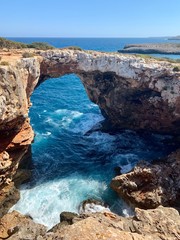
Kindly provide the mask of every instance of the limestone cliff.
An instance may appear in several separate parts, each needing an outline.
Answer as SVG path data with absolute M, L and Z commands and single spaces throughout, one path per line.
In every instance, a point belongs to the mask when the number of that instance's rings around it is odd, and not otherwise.
M 163 133 L 180 134 L 180 72 L 173 72 L 174 66 L 172 63 L 140 58 L 133 56 L 124 55 L 113 53 L 104 53 L 89 51 L 82 51 L 65 49 L 61 50 L 57 50 L 42 51 L 28 50 L 34 57 L 23 58 L 23 52 L 27 52 L 27 50 L 8 50 L 0 52 L 1 58 L 8 63 L 5 65 L 0 65 L 0 164 L 0 185 L 9 183 L 15 173 L 19 163 L 27 151 L 34 137 L 33 131 L 29 123 L 28 114 L 28 110 L 30 106 L 30 97 L 36 86 L 46 79 L 52 77 L 56 77 L 71 73 L 77 74 L 80 78 L 85 88 L 90 99 L 98 105 L 112 126 L 116 128 L 146 129 Z
M 163 133 L 180 133 L 180 72 L 174 72 L 174 65 L 168 62 L 159 61 L 112 53 L 104 53 L 89 51 L 79 51 L 78 50 L 55 50 L 34 52 L 35 57 L 27 58 L 22 58 L 22 52 L 11 53 L 12 57 L 8 57 L 11 61 L 9 66 L 0 66 L 0 97 L 0 130 L 4 130 L 16 128 L 28 116 L 29 98 L 36 85 L 48 78 L 61 76 L 65 74 L 74 73 L 78 75 L 82 81 L 89 97 L 92 101 L 98 104 L 103 113 L 114 127 L 119 128 L 146 129 Z M 13 60 L 13 54 L 17 57 Z
M 79 76 L 86 90 L 89 97 L 94 103 L 98 104 L 103 114 L 108 120 L 111 126 L 117 129 L 127 128 L 154 131 L 162 133 L 180 134 L 180 73 L 173 70 L 178 66 L 172 63 L 113 53 L 104 53 L 89 51 L 82 51 L 65 49 L 61 50 L 58 49 L 46 51 L 26 50 L 18 50 L 4 51 L 0 52 L 1 59 L 8 63 L 0 66 L 0 189 L 1 197 L 5 192 L 4 187 L 10 184 L 16 173 L 19 165 L 26 156 L 30 145 L 34 139 L 34 134 L 29 122 L 28 111 L 31 104 L 30 97 L 36 86 L 48 78 L 61 76 L 65 74 L 75 73 Z M 23 58 L 23 51 L 29 51 L 33 56 L 27 58 Z
M 180 73 L 174 72 L 174 67 L 171 63 L 144 59 L 131 56 L 127 56 L 118 54 L 77 51 L 67 51 L 57 50 L 40 53 L 43 58 L 41 65 L 41 78 L 55 77 L 69 73 L 76 73 L 82 81 L 89 97 L 92 101 L 98 104 L 103 113 L 110 122 L 111 126 L 115 128 L 142 129 L 146 129 L 163 133 L 180 133 Z

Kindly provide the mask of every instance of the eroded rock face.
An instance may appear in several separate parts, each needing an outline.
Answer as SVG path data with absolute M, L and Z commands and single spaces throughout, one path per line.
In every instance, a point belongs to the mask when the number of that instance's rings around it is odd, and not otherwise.
M 118 216 L 115 214 L 109 212 L 86 215 L 74 216 L 70 226 L 64 225 L 61 223 L 56 226 L 53 231 L 49 230 L 49 235 L 46 239 L 51 240 L 56 239 L 69 240 L 73 239 L 80 240 L 94 240 L 101 239 L 110 240 L 108 239 L 117 240 L 123 239 L 126 240 L 166 240 L 175 240 L 180 239 L 180 220 L 179 213 L 175 209 L 169 208 L 165 208 L 161 206 L 154 210 L 144 210 L 136 208 L 135 211 L 135 216 L 127 218 Z
M 0 239 L 9 239 L 13 240 L 26 239 L 31 239 L 33 240 L 38 238 L 38 236 L 44 236 L 47 230 L 45 226 L 35 223 L 33 221 L 30 217 L 21 215 L 21 214 L 15 211 L 12 212 L 7 214 L 2 218 L 0 220 Z
M 180 133 L 180 73 L 173 71 L 174 65 L 168 62 L 140 58 L 133 56 L 124 55 L 112 53 L 104 53 L 88 51 L 67 50 L 69 49 L 58 50 L 39 51 L 38 55 L 34 52 L 36 56 L 31 58 L 22 58 L 22 52 L 19 53 L 19 57 L 10 67 L 4 66 L 0 66 L 0 92 L 1 96 L 0 101 L 0 129 L 10 129 L 21 124 L 20 122 L 24 120 L 27 116 L 29 104 L 29 98 L 36 85 L 48 78 L 61 76 L 65 74 L 74 73 L 80 77 L 90 99 L 97 104 L 113 126 L 117 128 L 146 129 L 163 133 L 167 133 L 176 134 Z
M 9 184 L 0 189 L 0 217 L 1 217 L 8 212 L 8 211 L 13 205 L 17 203 L 17 202 L 20 198 L 20 195 L 19 190 L 15 187 L 13 182 L 10 182 Z
M 165 159 L 161 162 L 157 162 L 153 164 L 149 164 L 145 162 L 139 164 L 130 172 L 116 177 L 112 180 L 111 185 L 112 189 L 116 191 L 119 195 L 127 201 L 136 206 L 146 209 L 150 208 L 154 208 L 160 205 L 167 206 L 175 206 L 179 207 L 180 199 L 180 149 L 178 151 L 172 154 Z
M 32 142 L 34 137 L 34 133 L 31 126 L 30 127 L 29 119 L 27 119 L 21 124 L 23 125 L 18 125 L 16 126 L 20 129 L 15 129 L 4 131 L 0 131 L 0 187 L 1 185 L 10 183 L 17 170 L 20 163 L 22 161 L 26 154 L 28 150 L 29 146 Z
M 173 72 L 173 67 L 170 63 L 144 59 L 131 56 L 117 54 L 107 53 L 72 51 L 55 50 L 41 53 L 43 60 L 41 64 L 41 80 L 51 77 L 55 77 L 63 75 L 66 73 L 76 73 L 82 81 L 89 97 L 94 103 L 98 104 L 104 115 L 110 122 L 110 125 L 115 128 L 142 129 L 164 133 L 176 134 L 180 133 L 180 73 Z
M 7 54 L 1 53 L 2 59 L 10 62 L 8 66 L 0 66 L 0 184 L 1 192 L 4 187 L 10 184 L 17 171 L 19 165 L 25 156 L 34 137 L 34 134 L 28 118 L 28 111 L 31 104 L 30 97 L 36 86 L 46 79 L 52 77 L 56 77 L 71 73 L 77 74 L 80 78 L 86 90 L 89 97 L 94 103 L 98 104 L 103 113 L 114 128 L 144 129 L 163 133 L 180 134 L 180 73 L 173 71 L 174 65 L 170 63 L 153 60 L 144 59 L 133 56 L 123 55 L 111 53 L 104 53 L 88 51 L 67 50 L 69 49 L 57 50 L 43 51 L 28 50 L 34 53 L 34 57 L 28 58 L 22 58 L 22 53 L 27 50 L 13 50 Z
M 47 232 L 47 229 L 42 225 L 34 223 L 30 217 L 22 215 L 15 211 L 4 216 L 0 221 L 0 239 L 11 239 L 16 240 L 22 239 L 53 240 L 57 239 L 66 240 L 95 240 L 99 239 L 110 240 L 108 239 L 117 240 L 156 240 L 175 240 L 180 239 L 180 218 L 178 213 L 175 209 L 167 208 L 161 206 L 154 210 L 146 210 L 136 209 L 134 217 L 127 218 L 121 217 L 109 212 L 100 213 L 85 215 L 79 215 L 70 213 L 66 213 L 66 218 L 68 216 L 68 222 L 65 218 L 66 223 L 62 222 L 57 225 Z

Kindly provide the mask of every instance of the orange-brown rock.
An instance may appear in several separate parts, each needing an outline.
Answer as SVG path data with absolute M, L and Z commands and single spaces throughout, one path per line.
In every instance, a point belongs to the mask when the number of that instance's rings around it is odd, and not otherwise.
M 154 164 L 149 164 L 145 162 L 139 164 L 130 172 L 126 174 L 123 174 L 114 178 L 111 183 L 111 187 L 123 198 L 127 201 L 134 205 L 145 209 L 150 208 L 154 208 L 160 205 L 167 206 L 175 206 L 180 207 L 180 150 L 178 150 L 174 153 L 173 153 L 161 162 L 156 161 Z
M 33 140 L 34 136 L 34 133 L 31 126 L 30 127 L 29 119 L 26 119 L 19 130 L 18 131 L 14 130 L 10 131 L 4 131 L 1 133 L 0 140 L 0 185 L 7 183 L 11 180 L 17 169 L 19 165 L 19 164 L 25 155 L 27 151 L 29 146 Z
M 74 216 L 70 225 L 61 223 L 47 232 L 47 229 L 42 225 L 34 223 L 30 217 L 22 215 L 15 211 L 4 216 L 0 221 L 0 239 L 5 239 L 18 240 L 22 239 L 53 240 L 98 240 L 121 240 L 176 240 L 180 239 L 180 217 L 178 213 L 175 209 L 167 208 L 161 206 L 154 210 L 147 210 L 135 209 L 135 217 L 124 218 L 112 213 L 99 213 L 86 215 Z
M 18 130 L 14 130 L 4 131 L 0 133 L 0 190 L 0 216 L 7 212 L 9 208 L 13 206 L 19 199 L 20 195 L 13 182 L 11 182 L 16 174 L 16 185 L 18 185 L 30 176 L 30 173 L 27 174 L 27 171 L 22 173 L 23 170 L 19 170 L 17 175 L 17 170 L 20 164 L 26 156 L 29 147 L 34 137 L 34 133 L 28 119 L 27 118 Z M 18 175 L 22 178 L 20 179 Z
M 89 97 L 94 103 L 98 104 L 103 114 L 108 120 L 111 126 L 119 129 L 124 128 L 154 131 L 164 133 L 180 134 L 180 73 L 173 71 L 175 64 L 164 61 L 159 61 L 152 59 L 146 59 L 135 56 L 131 56 L 112 53 L 103 53 L 91 51 L 83 51 L 64 49 L 58 49 L 47 51 L 39 51 L 27 49 L 25 50 L 11 50 L 7 52 L 0 52 L 3 60 L 7 61 L 10 64 L 5 66 L 0 65 L 0 188 L 0 192 L 7 191 L 2 188 L 9 186 L 9 193 L 11 194 L 12 183 L 11 182 L 17 171 L 18 167 L 26 156 L 28 150 L 34 136 L 28 117 L 28 113 L 30 105 L 30 97 L 36 86 L 48 78 L 61 76 L 65 74 L 74 73 L 79 76 L 86 90 Z M 157 164 L 153 167 L 145 166 L 141 168 L 137 167 L 136 171 L 119 180 L 126 194 L 131 201 L 140 202 L 146 205 L 150 199 L 150 206 L 153 202 L 155 206 L 161 204 L 167 205 L 176 202 L 179 198 L 177 193 L 179 190 L 179 162 L 162 165 Z M 88 218 L 69 227 L 69 230 L 64 229 L 60 239 L 129 239 L 151 239 L 148 234 L 144 235 L 138 232 L 125 231 L 101 225 L 99 220 L 92 218 Z M 3 231 L 2 238 L 18 239 L 18 234 L 22 233 L 21 239 L 35 239 L 33 234 L 37 235 L 35 230 L 28 232 L 28 228 L 17 233 L 17 229 L 14 223 L 15 228 L 11 227 L 8 231 Z M 178 239 L 176 235 L 163 235 L 165 238 L 155 235 L 156 239 Z M 34 54 L 34 57 L 22 58 L 23 51 L 29 51 Z M 21 226 L 29 226 L 26 218 Z M 152 196 L 148 197 L 151 191 L 154 191 L 157 197 Z M 164 180 L 162 176 L 168 176 L 168 181 Z M 38 239 L 45 239 L 40 233 Z M 99 232 L 93 225 L 99 226 Z M 149 192 L 149 183 L 152 184 L 151 189 Z M 142 180 L 139 185 L 139 179 L 142 175 Z M 165 191 L 169 199 L 165 198 Z M 163 231 L 159 228 L 154 231 Z M 25 237 L 24 232 L 29 234 Z M 10 214 L 7 218 L 11 219 Z M 165 169 L 170 166 L 169 170 Z M 1 225 L 4 226 L 3 220 Z
M 20 199 L 20 195 L 19 190 L 15 187 L 13 182 L 12 182 L 0 189 L 0 217 L 1 217 L 8 212 L 9 209 Z
M 126 240 L 176 240 L 180 239 L 180 218 L 179 214 L 175 209 L 169 208 L 165 208 L 161 206 L 154 210 L 149 210 L 135 209 L 135 216 L 127 218 L 118 216 L 115 214 L 109 213 L 98 213 L 84 216 L 83 214 L 78 217 L 75 216 L 73 220 L 73 224 L 69 226 L 65 225 L 59 224 L 59 229 L 57 226 L 53 232 L 49 231 L 49 235 L 44 239 L 52 240 L 56 239 L 67 240 L 75 239 L 76 240 L 94 240 L 101 239 L 110 240 L 108 239 L 117 240 L 123 239 Z
M 10 66 L 0 66 L 0 130 L 5 130 L 19 127 L 28 115 L 28 108 L 30 103 L 29 98 L 37 85 L 48 78 L 61 76 L 65 74 L 74 73 L 79 76 L 85 88 L 90 99 L 97 104 L 98 104 L 102 112 L 114 127 L 119 128 L 144 129 L 164 133 L 180 133 L 180 73 L 173 71 L 175 64 L 169 62 L 152 59 L 146 59 L 135 56 L 125 55 L 114 53 L 104 53 L 92 51 L 83 51 L 64 49 L 56 49 L 54 50 L 42 51 L 28 50 L 34 53 L 34 57 L 26 58 L 22 58 L 22 53 L 27 50 L 11 50 L 11 56 L 6 57 L 9 62 Z
M 117 53 L 103 53 L 92 51 L 84 51 L 65 49 L 59 49 L 44 51 L 38 51 L 30 49 L 20 50 L 12 50 L 7 51 L 0 51 L 3 60 L 7 61 L 10 64 L 6 66 L 0 65 L 0 156 L 6 151 L 10 158 L 5 163 L 1 156 L 0 158 L 1 166 L 12 170 L 12 176 L 20 161 L 19 153 L 15 152 L 16 149 L 22 149 L 22 157 L 33 140 L 33 132 L 30 126 L 28 116 L 28 112 L 30 105 L 30 97 L 36 86 L 48 78 L 61 76 L 65 74 L 74 73 L 79 76 L 85 88 L 90 99 L 97 104 L 98 104 L 103 114 L 109 121 L 111 127 L 118 128 L 143 129 L 165 133 L 180 134 L 180 73 L 173 71 L 174 67 L 173 63 L 151 59 L 145 59 L 135 56 L 122 55 Z M 2 169 L 0 172 L 0 179 L 6 179 L 0 182 L 0 186 L 7 179 Z M 33 53 L 34 57 L 23 58 L 24 51 Z M 12 177 L 8 174 L 10 180 Z
M 19 213 L 15 211 L 11 212 L 13 213 L 9 213 L 2 218 L 0 220 L 0 239 L 9 239 L 13 240 L 28 239 L 34 240 L 37 239 L 38 236 L 41 236 L 45 234 L 46 232 L 46 227 L 44 226 L 33 222 L 31 218 L 27 216 L 24 216 Z

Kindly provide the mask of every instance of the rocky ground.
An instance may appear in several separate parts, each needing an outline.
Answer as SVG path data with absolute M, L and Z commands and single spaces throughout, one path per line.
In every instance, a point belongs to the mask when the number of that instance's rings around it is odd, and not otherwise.
M 118 52 L 123 53 L 129 53 L 146 54 L 175 54 L 180 55 L 180 44 L 172 43 L 161 43 L 157 44 L 157 43 L 155 44 L 130 44 L 125 46 L 122 50 L 118 50 Z
M 109 240 L 155 240 L 176 240 L 180 239 L 180 219 L 179 214 L 175 209 L 160 207 L 154 210 L 149 210 L 135 209 L 135 217 L 125 218 L 121 217 L 109 212 L 81 215 L 70 213 L 61 213 L 61 222 L 48 231 L 45 226 L 33 222 L 30 216 L 23 216 L 15 211 L 4 216 L 0 221 L 0 239 L 4 239 L 17 240 L 21 239 L 36 240 L 53 240 L 57 239 L 62 240 L 100 240 L 104 239 Z
M 153 163 L 141 162 L 129 173 L 120 175 L 114 178 L 111 183 L 111 187 L 122 197 L 133 205 L 146 209 L 151 208 L 155 208 L 160 205 L 167 206 L 172 206 L 180 208 L 180 149 L 163 159 L 159 160 Z

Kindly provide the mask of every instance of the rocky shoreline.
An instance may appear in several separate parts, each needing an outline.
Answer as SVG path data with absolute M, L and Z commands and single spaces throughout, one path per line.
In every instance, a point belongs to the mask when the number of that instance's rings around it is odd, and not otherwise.
M 144 161 L 139 163 L 130 173 L 124 174 L 118 176 L 113 179 L 111 183 L 111 187 L 123 198 L 128 202 L 133 205 L 145 209 L 149 209 L 158 207 L 159 205 L 177 207 L 180 211 L 180 174 L 180 149 L 168 156 L 167 158 L 155 161 L 150 164 Z
M 180 187 L 179 183 L 180 161 L 179 150 L 160 162 L 149 164 L 141 163 L 129 173 L 118 176 L 112 180 L 111 186 L 122 197 L 131 204 L 145 209 L 150 208 L 157 208 L 153 210 L 146 210 L 136 209 L 134 218 L 123 218 L 109 212 L 87 215 L 76 216 L 74 220 L 70 220 L 71 225 L 61 223 L 48 232 L 44 226 L 34 223 L 31 217 L 22 215 L 16 212 L 6 214 L 8 210 L 19 198 L 17 187 L 20 183 L 27 180 L 30 175 L 26 169 L 30 156 L 30 146 L 35 136 L 28 117 L 28 110 L 31 105 L 30 97 L 36 86 L 48 78 L 61 76 L 65 74 L 74 73 L 80 77 L 90 99 L 99 106 L 103 114 L 108 120 L 110 125 L 116 129 L 148 130 L 153 132 L 173 134 L 178 138 L 180 133 L 180 73 L 173 69 L 180 66 L 176 63 L 112 53 L 103 53 L 92 51 L 85 51 L 64 49 L 60 50 L 38 51 L 30 49 L 16 50 L 8 50 L 4 49 L 0 53 L 2 59 L 6 64 L 0 64 L 0 188 L 0 214 L 1 218 L 0 239 L 109 239 L 158 239 L 170 240 L 180 239 L 180 218 L 177 210 L 173 208 L 158 207 L 159 205 L 172 206 L 179 209 L 179 197 Z M 27 58 L 23 57 L 23 52 L 30 52 Z
M 176 43 L 161 43 L 157 44 L 158 43 L 154 44 L 130 44 L 125 46 L 122 50 L 118 50 L 119 53 L 128 53 L 145 54 L 167 54 L 180 55 L 180 44 Z
M 112 213 L 108 212 L 80 215 L 64 212 L 60 215 L 61 222 L 49 230 L 44 226 L 40 224 L 34 223 L 30 216 L 24 216 L 15 211 L 9 213 L 0 219 L 0 239 L 4 239 L 17 240 L 21 239 L 44 240 L 53 240 L 57 239 L 62 240 L 100 240 L 105 239 L 120 240 L 118 239 L 127 240 L 176 240 L 180 239 L 180 219 L 179 214 L 174 208 L 165 208 L 160 206 L 154 210 L 144 210 L 136 208 L 134 217 L 124 218 Z

